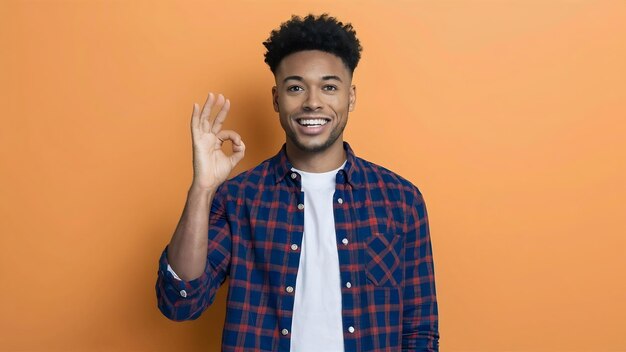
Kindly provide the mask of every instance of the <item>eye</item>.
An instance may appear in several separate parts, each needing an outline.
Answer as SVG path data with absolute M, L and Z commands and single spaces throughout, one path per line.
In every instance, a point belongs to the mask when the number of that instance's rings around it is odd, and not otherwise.
M 302 87 L 295 85 L 291 86 L 290 85 L 287 89 L 287 91 L 291 92 L 295 92 L 303 90 Z
M 323 90 L 330 91 L 335 91 L 339 88 L 337 86 L 331 85 L 325 85 L 323 88 Z

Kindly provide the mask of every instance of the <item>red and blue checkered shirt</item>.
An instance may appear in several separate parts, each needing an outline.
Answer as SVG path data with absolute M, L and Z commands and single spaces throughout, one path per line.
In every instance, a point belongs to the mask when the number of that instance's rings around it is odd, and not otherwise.
M 290 333 L 304 225 L 304 194 L 301 190 L 300 175 L 293 171 L 283 147 L 276 156 L 222 184 L 214 197 L 210 213 L 208 256 L 204 273 L 199 278 L 189 281 L 177 280 L 168 270 L 167 247 L 160 258 L 156 291 L 159 309 L 167 318 L 178 321 L 196 319 L 212 303 L 221 284 L 229 280 L 226 315 L 222 338 L 222 351 L 290 351 Z M 355 156 L 349 145 L 344 143 L 347 156 L 345 167 L 337 173 L 333 207 L 341 282 L 343 332 L 345 351 L 437 351 L 439 337 L 433 261 L 426 207 L 420 191 L 408 181 L 386 169 Z

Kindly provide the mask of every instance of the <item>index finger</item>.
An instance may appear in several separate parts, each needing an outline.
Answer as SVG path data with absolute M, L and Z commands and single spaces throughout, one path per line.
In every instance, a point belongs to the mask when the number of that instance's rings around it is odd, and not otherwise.
M 224 122 L 226 118 L 230 108 L 230 102 L 227 98 L 225 102 L 222 106 L 215 119 L 211 128 L 211 131 L 216 134 L 221 130 L 223 122 Z

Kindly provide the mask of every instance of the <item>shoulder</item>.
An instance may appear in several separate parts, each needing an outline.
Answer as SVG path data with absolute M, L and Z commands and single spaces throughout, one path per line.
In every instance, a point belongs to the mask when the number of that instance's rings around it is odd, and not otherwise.
M 364 184 L 369 188 L 380 188 L 388 194 L 397 196 L 399 197 L 408 204 L 415 204 L 415 202 L 423 202 L 422 194 L 419 188 L 409 180 L 385 167 L 359 157 L 355 157 L 355 161 L 362 173 Z

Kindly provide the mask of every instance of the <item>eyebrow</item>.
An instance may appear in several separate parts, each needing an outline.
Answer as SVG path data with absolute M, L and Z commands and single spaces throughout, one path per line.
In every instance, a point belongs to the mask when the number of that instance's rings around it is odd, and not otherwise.
M 343 82 L 339 76 L 333 75 L 325 75 L 327 76 L 323 76 L 322 79 L 323 81 L 332 80 L 336 80 L 340 82 Z M 294 75 L 286 77 L 283 81 L 283 83 L 289 80 L 291 80 L 304 81 L 303 77 L 295 75 Z

